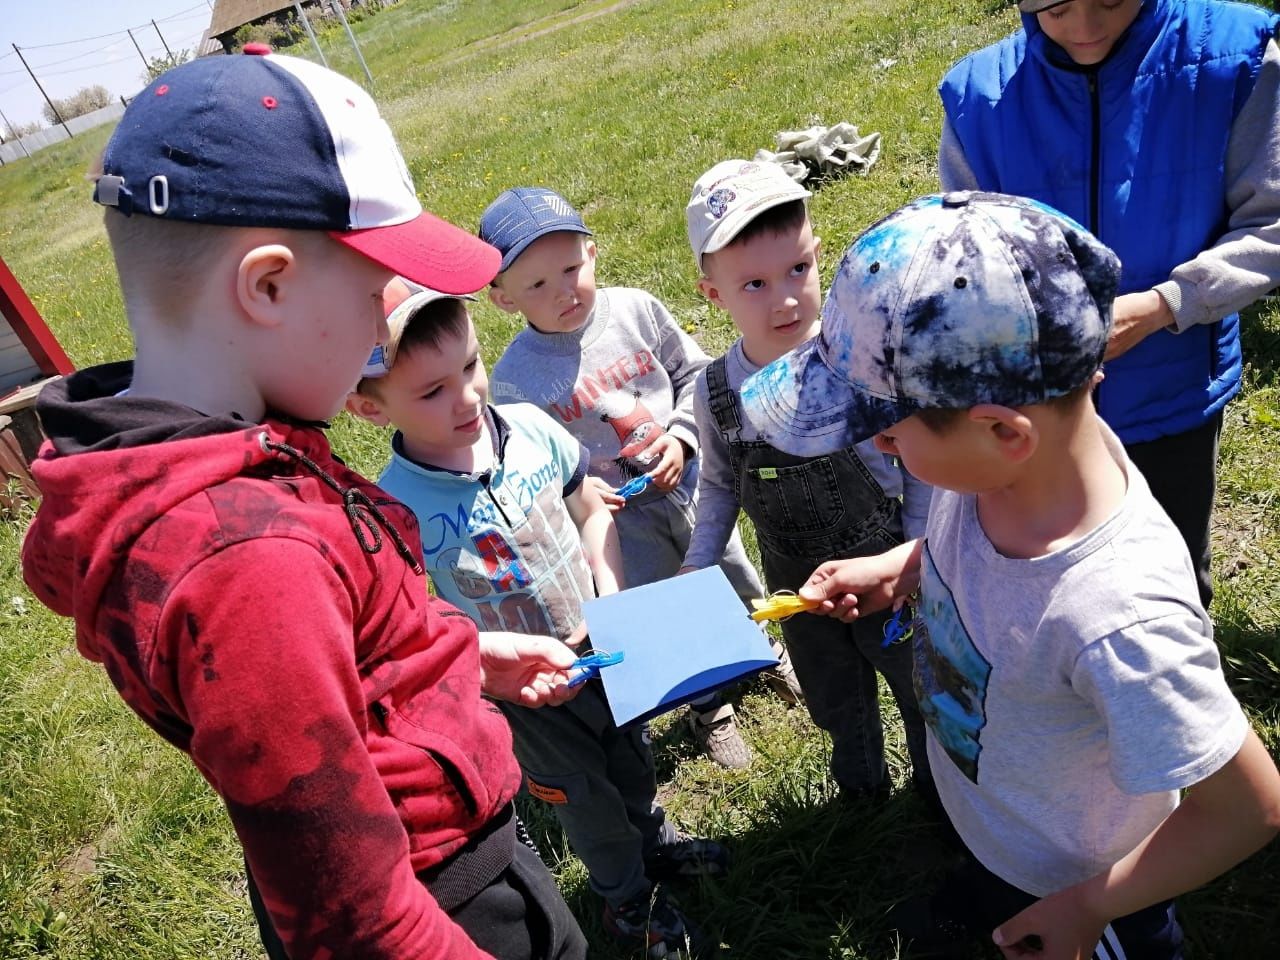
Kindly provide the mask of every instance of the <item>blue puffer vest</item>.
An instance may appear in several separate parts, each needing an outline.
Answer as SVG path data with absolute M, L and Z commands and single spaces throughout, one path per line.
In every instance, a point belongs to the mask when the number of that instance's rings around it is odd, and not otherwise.
M 1145 290 L 1169 278 L 1172 269 L 1213 244 L 1226 231 L 1225 158 L 1232 124 L 1252 90 L 1266 46 L 1280 18 L 1259 8 L 1216 0 L 1146 0 L 1135 21 L 1101 66 L 1081 68 L 1043 34 L 1034 15 L 1023 15 L 1024 30 L 967 57 L 950 70 L 938 88 L 949 119 L 981 188 L 1032 197 L 1050 204 L 1085 225 L 1119 254 L 1124 268 L 1120 293 Z M 1100 413 L 1127 444 L 1193 430 L 1222 408 L 1240 388 L 1241 352 L 1236 314 L 1215 323 L 1198 325 L 1180 335 L 1161 330 L 1106 366 L 1107 378 L 1097 393 Z

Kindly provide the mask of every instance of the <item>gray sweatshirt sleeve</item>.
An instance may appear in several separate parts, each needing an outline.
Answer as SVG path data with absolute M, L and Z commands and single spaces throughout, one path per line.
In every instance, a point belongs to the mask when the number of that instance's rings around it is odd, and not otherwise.
M 699 374 L 692 394 L 693 413 L 702 443 L 695 523 L 684 560 L 684 565 L 703 568 L 716 564 L 723 555 L 737 520 L 740 507 L 729 457 L 728 445 L 717 426 L 709 406 L 709 395 L 705 374 Z
M 657 358 L 667 372 L 675 395 L 670 422 L 666 426 L 666 431 L 688 444 L 695 454 L 699 453 L 700 445 L 698 429 L 693 410 L 695 384 L 701 372 L 711 360 L 697 343 L 682 330 L 675 319 L 661 302 L 651 297 L 651 308 L 658 333 Z
M 1280 283 L 1280 105 L 1277 94 L 1280 89 L 1280 49 L 1273 38 L 1268 44 L 1254 89 L 1232 126 L 1226 154 L 1226 203 L 1230 212 L 1227 232 L 1211 247 L 1173 270 L 1170 279 L 1154 287 L 1171 307 L 1178 332 L 1200 323 L 1211 323 L 1250 304 Z
M 944 115 L 943 125 L 938 155 L 939 178 L 942 191 L 947 192 L 955 190 L 979 190 L 979 185 L 975 175 L 969 165 L 963 149 L 950 124 L 949 119 Z

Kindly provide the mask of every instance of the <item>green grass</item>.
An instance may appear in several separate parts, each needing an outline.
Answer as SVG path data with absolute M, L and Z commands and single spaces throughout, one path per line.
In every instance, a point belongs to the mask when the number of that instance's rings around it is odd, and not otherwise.
M 355 25 L 376 80 L 375 94 L 401 142 L 423 201 L 432 210 L 471 229 L 497 192 L 522 183 L 550 184 L 583 209 L 599 240 L 601 283 L 643 286 L 658 295 L 711 352 L 733 337 L 728 322 L 699 299 L 683 226 L 683 207 L 694 178 L 717 160 L 771 146 L 778 130 L 846 120 L 884 134 L 883 158 L 869 176 L 830 183 L 816 195 L 811 209 L 828 254 L 824 278 L 856 232 L 912 196 L 933 190 L 940 111 L 932 88 L 954 58 L 1011 30 L 1016 17 L 997 0 L 847 2 L 823 6 L 792 0 L 652 0 L 627 3 L 502 0 L 444 3 L 409 0 Z M 238 848 L 218 801 L 185 759 L 148 732 L 120 702 L 101 671 L 76 655 L 72 627 L 41 608 L 20 582 L 18 551 L 24 520 L 0 525 L 0 957 L 235 959 L 260 955 L 245 900 Z M 804 716 L 750 686 L 740 712 L 757 760 L 748 772 L 714 769 L 668 720 L 655 731 L 663 804 L 689 829 L 730 837 L 738 864 L 729 880 L 683 891 L 689 911 L 723 936 L 729 957 L 893 957 L 881 920 L 889 904 L 929 883 L 929 869 L 913 860 L 922 812 L 905 789 L 881 809 L 837 807 L 825 768 L 827 745 Z M 1280 748 L 1280 307 L 1275 302 L 1252 311 L 1245 324 L 1246 390 L 1227 412 L 1215 537 L 1217 593 L 1214 614 L 1231 681 L 1273 752 Z M 105 127 L 0 169 L 0 249 L 78 366 L 124 357 L 132 351 L 109 254 L 84 173 L 110 133 Z M 1280 851 L 1276 845 L 1185 901 L 1187 926 L 1200 958 L 1276 956 Z M 524 809 L 597 951 L 606 958 L 596 902 L 544 808 Z M 336 449 L 359 469 L 375 475 L 385 461 L 386 435 L 343 415 L 332 430 Z M 482 302 L 476 309 L 486 360 L 493 363 L 517 325 Z M 330 30 L 322 39 L 332 65 L 363 81 L 343 35 Z M 895 782 L 902 785 L 905 760 L 897 723 L 888 729 Z

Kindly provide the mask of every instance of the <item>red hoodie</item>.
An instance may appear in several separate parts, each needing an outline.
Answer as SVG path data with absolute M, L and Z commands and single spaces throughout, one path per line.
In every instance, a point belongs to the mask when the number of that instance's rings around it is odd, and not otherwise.
M 24 579 L 43 603 L 75 621 L 79 652 L 104 666 L 123 699 L 160 735 L 187 753 L 224 800 L 276 928 L 292 957 L 427 958 L 484 956 L 447 916 L 415 874 L 441 864 L 507 808 L 520 782 L 507 724 L 495 707 L 480 698 L 477 634 L 470 619 L 427 594 L 414 515 L 336 460 L 320 429 L 269 419 L 263 424 L 203 416 L 179 405 L 115 395 L 130 382 L 129 363 L 86 370 L 45 390 L 38 409 L 49 438 L 34 469 L 44 498 L 23 546 Z

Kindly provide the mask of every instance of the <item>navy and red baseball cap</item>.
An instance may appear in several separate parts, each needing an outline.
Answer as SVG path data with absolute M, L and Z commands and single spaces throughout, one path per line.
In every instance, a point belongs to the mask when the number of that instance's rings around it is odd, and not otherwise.
M 266 45 L 246 45 L 245 55 L 204 57 L 162 73 L 131 102 L 105 150 L 93 199 L 122 213 L 201 224 L 322 230 L 353 250 L 411 280 L 447 294 L 466 294 L 482 288 L 496 275 L 501 258 L 495 248 L 423 209 L 395 139 L 370 96 L 347 78 L 302 59 L 272 54 Z

